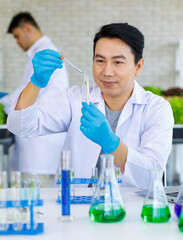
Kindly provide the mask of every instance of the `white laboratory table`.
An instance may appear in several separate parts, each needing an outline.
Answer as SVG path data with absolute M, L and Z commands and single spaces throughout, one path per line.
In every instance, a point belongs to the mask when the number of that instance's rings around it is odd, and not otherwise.
M 43 234 L 32 236 L 20 235 L 4 236 L 0 236 L 0 239 L 27 239 L 62 240 L 69 240 L 73 239 L 82 240 L 106 240 L 121 239 L 126 240 L 130 239 L 141 240 L 159 240 L 157 239 L 176 240 L 183 239 L 183 233 L 180 232 L 178 228 L 178 220 L 174 213 L 174 204 L 170 203 L 169 205 L 171 213 L 171 219 L 166 223 L 147 223 L 143 222 L 140 216 L 144 198 L 136 194 L 137 188 L 122 188 L 121 190 L 124 201 L 126 212 L 126 216 L 121 222 L 115 223 L 101 223 L 91 222 L 88 212 L 89 212 L 90 205 L 71 205 L 71 215 L 76 219 L 72 222 L 64 223 L 58 221 L 61 211 L 61 206 L 55 202 L 58 194 L 58 189 L 54 188 L 41 188 L 41 197 L 44 201 L 44 205 L 42 210 L 44 214 L 44 227 L 45 229 Z M 91 195 L 92 190 L 89 188 L 76 188 L 76 195 Z

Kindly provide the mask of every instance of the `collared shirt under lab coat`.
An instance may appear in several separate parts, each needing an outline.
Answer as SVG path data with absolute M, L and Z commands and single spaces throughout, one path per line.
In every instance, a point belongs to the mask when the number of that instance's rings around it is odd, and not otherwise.
M 133 185 L 144 188 L 146 188 L 149 180 L 149 169 L 156 167 L 164 169 L 171 149 L 172 141 L 172 131 L 174 122 L 171 108 L 168 102 L 162 98 L 146 91 L 135 81 L 133 93 L 125 105 L 120 115 L 115 133 L 119 136 L 122 142 L 127 145 L 128 149 L 127 161 L 125 167 L 125 171 L 123 177 L 123 183 Z M 64 148 L 71 150 L 72 160 L 72 165 L 75 177 L 91 177 L 92 173 L 92 166 L 95 166 L 101 150 L 101 147 L 84 136 L 80 129 L 81 107 L 81 103 L 84 99 L 84 89 L 75 86 L 57 96 L 57 98 L 53 98 L 46 101 L 38 101 L 33 105 L 24 110 L 18 111 L 14 110 L 16 102 L 12 105 L 8 121 L 8 126 L 9 130 L 20 136 L 27 136 L 31 137 L 51 133 L 63 131 L 68 131 L 65 143 Z M 100 90 L 97 86 L 90 89 L 90 101 L 94 103 L 101 112 L 105 113 L 105 104 Z
M 25 138 L 21 138 L 15 135 L 15 144 L 12 155 L 12 168 L 24 172 L 28 172 L 40 174 L 55 174 L 58 164 L 60 158 L 60 154 L 64 143 L 66 134 L 64 133 L 56 134 L 38 137 L 31 139 Z M 27 60 L 26 65 L 20 86 L 15 90 L 11 93 L 0 100 L 0 101 L 4 106 L 5 112 L 8 113 L 10 106 L 12 102 L 16 97 L 29 82 L 33 72 L 32 60 L 36 52 L 46 49 L 52 49 L 58 51 L 56 47 L 47 36 L 43 36 L 30 47 L 26 53 Z M 65 66 L 61 69 L 57 69 L 53 74 L 51 78 L 47 87 L 41 90 L 40 94 L 39 99 L 49 98 L 58 94 L 69 87 L 68 75 Z

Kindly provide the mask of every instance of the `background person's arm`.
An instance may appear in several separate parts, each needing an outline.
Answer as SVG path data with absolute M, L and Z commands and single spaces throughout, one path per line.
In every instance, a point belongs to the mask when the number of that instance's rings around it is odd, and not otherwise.
M 30 81 L 28 84 L 21 93 L 16 105 L 15 110 L 21 110 L 26 108 L 34 104 L 36 101 L 39 95 L 39 93 L 41 89 L 42 88 L 40 88 L 36 86 Z

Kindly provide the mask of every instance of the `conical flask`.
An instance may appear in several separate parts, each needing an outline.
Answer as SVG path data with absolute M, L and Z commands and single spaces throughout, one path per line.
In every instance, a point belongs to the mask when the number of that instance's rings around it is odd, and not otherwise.
M 180 215 L 183 204 L 183 183 L 182 183 L 180 188 L 179 191 L 177 198 L 176 198 L 174 210 L 177 217 L 181 216 Z
M 91 221 L 108 223 L 117 222 L 123 219 L 125 215 L 125 211 L 123 202 L 118 185 L 116 180 L 114 166 L 114 156 L 110 154 L 102 154 L 100 157 L 101 165 L 101 169 L 99 178 L 94 195 L 93 194 L 92 203 L 89 212 L 90 217 Z
M 148 222 L 159 223 L 168 221 L 170 217 L 170 212 L 169 208 L 165 194 L 162 182 L 162 172 L 160 169 L 156 168 L 150 170 L 151 175 L 150 176 L 150 180 L 148 190 L 145 199 L 141 214 L 142 219 L 146 222 Z
M 180 215 L 178 223 L 178 226 L 181 232 L 183 232 L 183 207 L 181 211 L 180 210 Z

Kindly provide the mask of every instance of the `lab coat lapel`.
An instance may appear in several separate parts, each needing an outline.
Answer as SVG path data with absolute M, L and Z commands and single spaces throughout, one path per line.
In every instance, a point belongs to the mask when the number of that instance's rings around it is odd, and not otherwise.
M 129 99 L 125 105 L 121 113 L 118 121 L 117 128 L 125 122 L 132 114 L 132 103 Z
M 145 91 L 135 80 L 134 84 L 134 88 L 133 92 L 131 96 L 126 103 L 120 115 L 117 126 L 116 130 L 120 125 L 121 125 L 128 119 L 132 116 L 134 107 L 137 104 L 147 104 L 147 100 L 146 98 Z
M 106 115 L 105 110 L 105 105 L 103 97 L 101 91 L 99 87 L 96 87 L 96 90 L 93 92 L 95 93 L 90 95 L 90 100 L 104 115 Z

